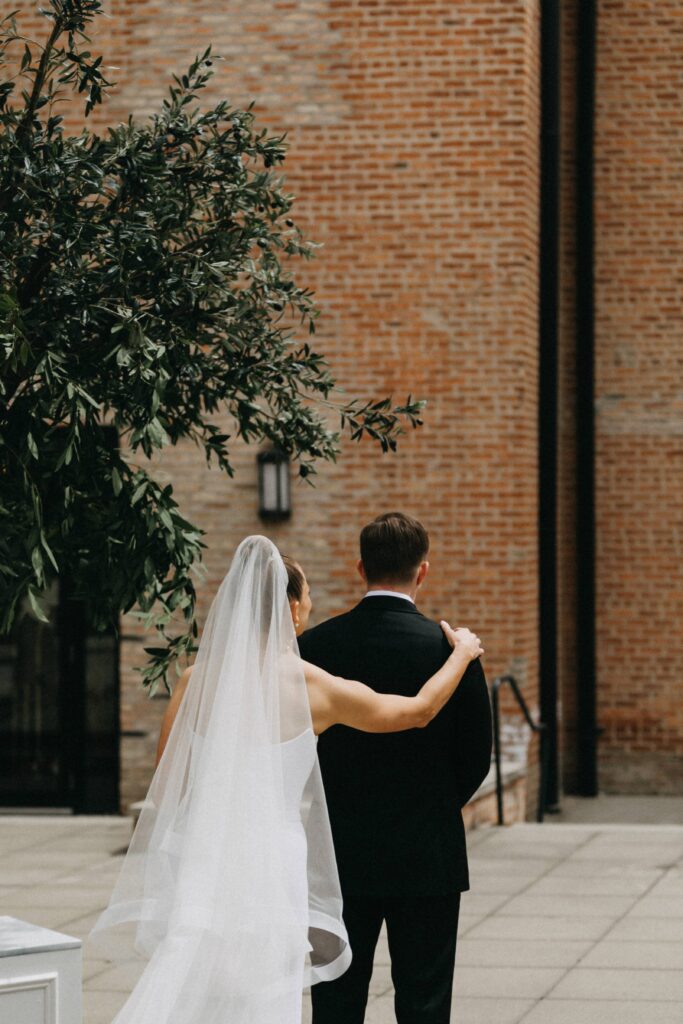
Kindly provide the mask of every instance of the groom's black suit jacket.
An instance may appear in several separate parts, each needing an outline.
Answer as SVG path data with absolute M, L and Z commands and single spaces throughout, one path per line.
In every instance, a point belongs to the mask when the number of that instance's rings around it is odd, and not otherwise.
M 388 734 L 368 734 L 338 724 L 319 736 L 318 750 L 330 816 L 343 894 L 379 898 L 452 893 L 469 889 L 466 845 L 461 810 L 489 771 L 491 752 L 491 717 L 488 690 L 480 660 L 471 663 L 451 700 L 426 728 Z M 378 596 L 364 598 L 355 608 L 306 632 L 298 641 L 302 657 L 337 676 L 362 681 L 379 692 L 414 696 L 425 681 L 441 667 L 451 651 L 440 627 L 402 597 Z

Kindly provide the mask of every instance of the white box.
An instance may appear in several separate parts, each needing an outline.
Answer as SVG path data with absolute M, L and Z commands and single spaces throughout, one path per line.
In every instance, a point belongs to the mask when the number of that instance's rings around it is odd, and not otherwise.
M 82 952 L 80 940 L 12 917 L 0 916 L 0 1024 L 82 1024 Z

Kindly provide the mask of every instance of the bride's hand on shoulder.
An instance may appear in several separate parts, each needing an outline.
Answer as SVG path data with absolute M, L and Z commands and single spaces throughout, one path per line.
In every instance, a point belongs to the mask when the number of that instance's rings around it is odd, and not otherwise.
M 484 653 L 480 638 L 467 627 L 459 627 L 455 629 L 449 625 L 448 621 L 442 620 L 440 624 L 445 636 L 455 653 L 462 652 L 469 656 L 469 660 L 474 660 L 479 657 Z

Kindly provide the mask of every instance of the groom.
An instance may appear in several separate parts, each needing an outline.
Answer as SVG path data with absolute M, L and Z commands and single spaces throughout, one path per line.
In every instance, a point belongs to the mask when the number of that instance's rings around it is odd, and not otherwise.
M 471 663 L 451 700 L 427 728 L 391 734 L 370 734 L 335 725 L 320 737 L 318 747 L 344 900 L 344 915 L 354 959 L 349 970 L 336 981 L 316 984 L 312 990 L 313 1024 L 363 1024 L 374 954 L 382 923 L 386 922 L 395 994 L 397 1024 L 449 1024 L 460 896 L 469 887 L 466 845 L 461 811 L 489 770 L 491 751 L 491 720 L 488 693 L 483 670 L 478 660 Z M 358 569 L 368 591 L 357 607 L 306 632 L 299 640 L 302 657 L 335 675 L 362 681 L 378 691 L 413 696 L 446 659 L 451 650 L 439 626 L 421 614 L 414 602 L 428 571 L 429 536 L 421 523 L 401 513 L 382 514 L 361 531 Z M 446 607 L 440 610 L 446 619 L 454 610 Z

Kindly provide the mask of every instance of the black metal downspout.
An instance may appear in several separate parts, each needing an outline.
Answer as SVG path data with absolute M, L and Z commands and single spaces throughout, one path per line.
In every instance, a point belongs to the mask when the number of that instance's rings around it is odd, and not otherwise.
M 539 488 L 539 608 L 540 716 L 545 728 L 547 774 L 545 798 L 547 807 L 552 810 L 559 802 L 557 647 L 557 524 L 558 358 L 559 260 L 559 210 L 560 25 L 559 0 L 541 0 L 541 51 L 540 218 L 539 315 L 539 454 L 538 458 Z
M 576 145 L 576 564 L 576 632 L 578 759 L 577 789 L 580 796 L 596 796 L 598 791 L 597 768 L 595 548 L 595 426 L 594 403 L 594 212 L 593 150 L 595 102 L 596 0 L 579 0 L 577 28 Z

